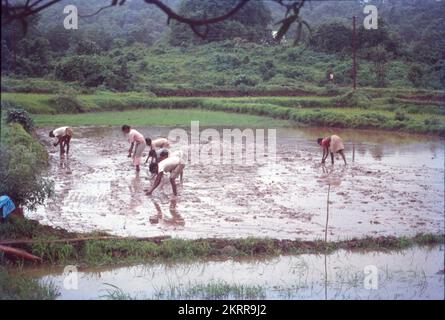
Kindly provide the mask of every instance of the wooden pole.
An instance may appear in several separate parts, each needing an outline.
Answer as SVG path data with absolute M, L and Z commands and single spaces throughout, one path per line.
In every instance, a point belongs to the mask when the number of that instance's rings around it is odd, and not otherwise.
M 325 224 L 325 247 L 324 258 L 325 278 L 325 300 L 327 300 L 328 292 L 327 293 L 328 280 L 327 261 L 327 233 L 328 229 L 329 213 L 329 204 L 330 188 L 330 184 L 328 184 L 327 203 L 326 226 Z
M 155 242 L 165 240 L 171 238 L 170 236 L 146 237 L 141 238 L 131 237 L 126 238 L 122 237 L 103 236 L 101 237 L 95 237 L 73 238 L 62 239 L 42 240 L 1 240 L 0 245 L 25 245 L 39 243 L 72 243 L 89 241 L 94 240 L 123 240 L 146 241 L 150 241 Z
M 357 77 L 356 58 L 356 16 L 353 16 L 353 28 L 352 43 L 353 61 L 353 68 L 352 72 L 353 74 L 353 88 L 354 92 L 356 89 L 357 81 Z
M 325 234 L 325 243 L 327 243 L 327 233 L 328 229 L 329 213 L 329 202 L 330 188 L 330 184 L 328 184 L 327 202 L 327 212 L 326 217 Z
M 43 260 L 42 259 L 23 250 L 6 246 L 0 245 L 0 252 L 4 252 L 4 254 L 16 257 L 35 262 L 39 262 Z

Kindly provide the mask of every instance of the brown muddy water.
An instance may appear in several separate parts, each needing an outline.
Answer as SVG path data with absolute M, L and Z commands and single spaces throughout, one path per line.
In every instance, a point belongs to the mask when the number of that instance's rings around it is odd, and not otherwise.
M 283 256 L 262 260 L 236 260 L 208 261 L 186 264 L 162 264 L 140 265 L 117 268 L 79 270 L 76 275 L 65 273 L 62 269 L 44 270 L 26 269 L 25 274 L 39 279 L 43 283 L 52 283 L 57 287 L 60 293 L 59 299 L 108 299 L 112 297 L 122 299 L 126 298 L 139 299 L 439 299 L 444 300 L 444 247 L 440 245 L 432 247 L 413 248 L 398 252 L 353 252 L 340 250 L 328 255 L 305 254 L 296 256 Z
M 128 144 L 119 128 L 101 127 L 74 128 L 75 134 L 71 144 L 71 156 L 60 161 L 57 149 L 49 144 L 48 129 L 39 129 L 39 135 L 48 147 L 51 166 L 48 174 L 55 183 L 55 196 L 35 212 L 28 212 L 27 216 L 44 224 L 79 232 L 103 231 L 120 236 L 152 236 L 167 235 L 184 238 L 217 237 L 267 237 L 283 239 L 318 239 L 324 237 L 327 188 L 331 185 L 330 200 L 329 241 L 354 237 L 389 235 L 413 235 L 421 232 L 444 233 L 444 139 L 414 135 L 362 130 L 296 129 L 285 128 L 277 129 L 277 162 L 249 166 L 227 165 L 186 165 L 183 183 L 179 188 L 179 196 L 173 197 L 168 179 L 150 197 L 143 192 L 152 183 L 146 166 L 137 175 L 127 155 Z M 344 138 L 348 165 L 344 166 L 339 158 L 333 167 L 329 163 L 324 167 L 320 165 L 321 151 L 316 142 L 317 137 L 335 133 Z M 138 128 L 144 135 L 152 137 L 167 136 L 171 128 L 153 128 Z M 178 148 L 173 143 L 172 150 Z

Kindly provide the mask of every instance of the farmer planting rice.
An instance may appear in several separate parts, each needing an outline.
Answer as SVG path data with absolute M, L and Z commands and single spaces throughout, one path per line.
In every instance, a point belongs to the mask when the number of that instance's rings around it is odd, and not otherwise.
M 150 151 L 145 162 L 146 164 L 150 158 L 152 159 L 151 163 L 152 162 L 156 155 L 156 148 L 162 149 L 165 148 L 169 148 L 170 146 L 168 139 L 164 138 L 158 138 L 154 140 L 149 139 L 151 138 L 146 138 L 145 141 L 146 141 L 146 145 L 149 146 L 150 150 Z
M 164 175 L 168 173 L 174 196 L 177 195 L 176 179 L 179 175 L 181 182 L 183 181 L 183 170 L 185 166 L 185 162 L 182 155 L 182 152 L 180 151 L 175 152 L 169 155 L 168 151 L 164 149 L 159 156 L 158 163 L 152 163 L 152 172 L 157 174 L 154 182 L 152 187 L 147 191 L 147 195 L 151 195 L 154 190 L 158 187 Z
M 150 150 L 147 159 L 145 163 L 147 163 L 150 158 L 149 171 L 153 174 L 157 174 L 157 165 L 161 158 L 161 156 L 164 158 L 169 156 L 170 152 L 166 149 L 164 148 L 160 148 L 162 149 L 154 150 Z
M 122 127 L 122 131 L 126 134 L 128 135 L 128 139 L 131 145 L 129 150 L 128 157 L 133 157 L 133 163 L 136 167 L 136 172 L 140 171 L 140 166 L 142 155 L 143 152 L 146 146 L 146 142 L 142 134 L 140 133 L 136 130 L 127 125 L 123 125 Z M 134 148 L 134 153 L 133 150 L 133 146 Z
M 60 127 L 49 132 L 49 137 L 54 138 L 58 139 L 57 140 L 53 145 L 55 146 L 60 145 L 60 154 L 62 157 L 65 152 L 65 146 L 67 147 L 66 152 L 67 156 L 69 152 L 70 141 L 72 137 L 73 133 L 73 129 L 67 126 L 63 126 L 65 127 Z
M 147 138 L 145 139 L 147 146 L 149 146 L 151 150 L 158 148 L 169 148 L 170 146 L 168 139 L 164 138 L 158 138 L 153 140 L 149 138 Z
M 326 159 L 330 153 L 331 157 L 331 161 L 333 165 L 334 163 L 334 153 L 339 153 L 342 157 L 346 166 L 346 161 L 344 153 L 344 144 L 342 140 L 339 136 L 335 135 L 331 136 L 317 139 L 317 143 L 323 148 L 323 154 L 321 163 L 324 164 Z

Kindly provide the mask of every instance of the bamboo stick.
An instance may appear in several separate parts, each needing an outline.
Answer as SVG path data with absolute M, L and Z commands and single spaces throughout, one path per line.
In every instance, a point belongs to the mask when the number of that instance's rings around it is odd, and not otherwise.
M 147 241 L 153 241 L 153 242 L 165 240 L 171 238 L 170 236 L 145 237 L 140 238 L 134 237 L 126 237 L 128 238 L 122 237 L 102 236 L 100 237 L 94 237 L 72 238 L 63 239 L 35 240 L 30 239 L 24 240 L 1 240 L 0 245 L 23 245 L 39 243 L 70 243 L 83 242 L 93 240 L 124 240 Z
M 0 245 L 0 251 L 3 252 L 8 255 L 13 255 L 13 256 L 36 262 L 39 261 L 39 262 L 43 260 L 41 258 L 31 254 L 21 249 L 14 248 L 2 245 Z

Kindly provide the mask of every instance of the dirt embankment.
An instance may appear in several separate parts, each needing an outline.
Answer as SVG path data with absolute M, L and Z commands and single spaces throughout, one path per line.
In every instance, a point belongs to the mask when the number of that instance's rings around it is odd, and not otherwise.
M 181 97 L 239 97 L 276 96 L 294 97 L 307 96 L 336 96 L 331 94 L 321 94 L 299 89 L 263 90 L 250 90 L 246 91 L 242 90 L 227 89 L 217 90 L 207 90 L 185 89 L 153 89 L 152 91 L 156 96 L 161 97 L 170 97 L 174 96 Z
M 445 103 L 445 96 L 441 95 L 438 95 L 428 94 L 426 95 L 398 95 L 395 97 L 402 100 L 406 100 L 407 102 L 420 103 L 429 103 L 438 104 Z

